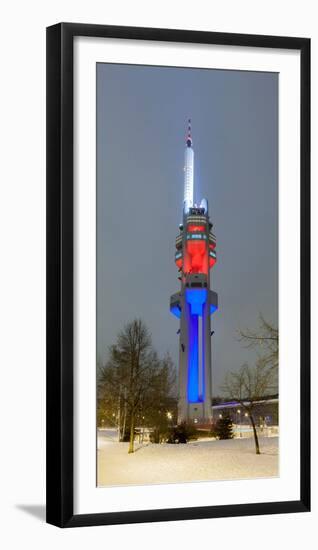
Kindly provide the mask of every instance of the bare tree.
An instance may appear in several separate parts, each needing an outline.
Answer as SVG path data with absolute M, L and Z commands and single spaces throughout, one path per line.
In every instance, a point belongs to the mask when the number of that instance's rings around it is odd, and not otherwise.
M 238 330 L 239 336 L 239 340 L 248 348 L 253 348 L 257 350 L 259 356 L 267 366 L 271 366 L 274 370 L 278 370 L 279 340 L 279 329 L 264 319 L 261 313 L 259 316 L 259 327 L 255 330 L 245 329 L 247 330 Z
M 168 429 L 172 419 L 176 417 L 177 396 L 176 377 L 176 373 L 173 362 L 169 354 L 167 354 L 161 359 L 157 359 L 157 368 L 154 370 L 151 382 L 142 401 L 142 410 L 141 412 L 144 424 L 153 428 L 152 441 L 159 444 L 167 435 Z
M 255 444 L 256 454 L 260 454 L 260 450 L 254 415 L 255 404 L 264 398 L 268 392 L 273 386 L 275 375 L 272 365 L 268 365 L 266 361 L 262 358 L 257 361 L 255 366 L 251 367 L 247 364 L 243 364 L 237 372 L 231 372 L 226 375 L 222 389 L 227 399 L 238 402 L 247 413 L 252 426 Z
M 134 452 L 134 438 L 136 426 L 150 426 L 159 437 L 164 434 L 169 422 L 170 415 L 174 415 L 174 410 L 176 402 L 176 381 L 175 370 L 172 360 L 168 354 L 161 359 L 153 349 L 149 332 L 142 320 L 135 320 L 124 327 L 118 335 L 116 343 L 109 348 L 109 358 L 105 366 L 99 370 L 98 397 L 98 416 L 107 420 L 109 425 L 117 425 L 119 441 L 123 441 L 129 428 L 129 453 Z
M 118 335 L 116 344 L 110 347 L 110 356 L 108 361 L 101 373 L 99 381 L 100 395 L 104 395 L 104 402 L 108 402 L 110 412 L 117 409 L 118 425 L 125 424 L 127 418 L 129 421 L 129 429 L 130 433 L 129 442 L 129 453 L 134 452 L 134 437 L 136 422 L 136 416 L 142 397 L 150 383 L 151 377 L 151 372 L 154 367 L 154 354 L 151 343 L 151 338 L 148 330 L 144 323 L 139 318 L 125 325 L 124 329 Z

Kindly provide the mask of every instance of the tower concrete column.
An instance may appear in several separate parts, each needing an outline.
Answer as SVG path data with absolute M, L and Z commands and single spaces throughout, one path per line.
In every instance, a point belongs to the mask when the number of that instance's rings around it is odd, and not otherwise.
M 216 254 L 215 250 L 216 242 L 209 216 L 207 199 L 202 199 L 200 206 L 193 204 L 193 194 L 194 154 L 192 146 L 191 126 L 189 121 L 188 131 L 186 139 L 185 164 L 184 170 L 185 175 L 183 211 L 183 223 L 179 226 L 180 232 L 176 239 L 176 246 L 175 261 L 180 274 L 181 286 L 180 292 L 171 296 L 170 303 L 171 312 L 180 319 L 179 340 L 179 371 L 178 422 L 189 421 L 204 424 L 210 423 L 212 416 L 212 383 L 211 360 L 211 315 L 217 308 L 217 294 L 210 290 L 210 271 L 216 261 Z

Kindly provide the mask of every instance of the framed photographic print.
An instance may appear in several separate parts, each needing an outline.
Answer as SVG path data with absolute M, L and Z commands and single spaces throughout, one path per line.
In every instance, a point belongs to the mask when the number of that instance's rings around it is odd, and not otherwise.
M 47 522 L 63 527 L 309 511 L 310 504 L 310 40 L 305 38 L 265 36 L 63 23 L 47 28 Z

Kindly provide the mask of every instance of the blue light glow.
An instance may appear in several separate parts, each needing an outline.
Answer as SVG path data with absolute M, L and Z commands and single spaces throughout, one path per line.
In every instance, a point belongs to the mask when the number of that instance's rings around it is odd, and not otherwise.
M 203 307 L 207 300 L 207 289 L 186 289 L 186 300 L 190 307 L 189 347 L 188 372 L 188 402 L 202 402 L 203 396 L 199 394 L 199 351 L 198 340 L 199 336 L 198 331 L 198 317 L 203 315 Z M 203 343 L 202 352 L 204 354 L 204 345 Z M 202 392 L 204 396 L 204 388 L 202 386 Z M 203 380 L 203 386 L 204 386 L 204 379 Z M 204 355 L 202 360 L 204 361 Z
M 181 311 L 179 307 L 175 305 L 173 306 L 171 306 L 170 309 L 171 313 L 180 319 L 181 315 Z
M 207 299 L 207 290 L 205 289 L 187 289 L 186 292 L 186 301 L 190 304 L 191 310 L 191 314 L 194 315 L 202 315 L 202 308 Z
M 199 374 L 198 369 L 199 365 L 198 358 L 198 315 L 193 315 L 193 313 L 190 317 L 189 336 L 189 352 L 188 375 L 188 401 L 194 403 L 199 401 Z

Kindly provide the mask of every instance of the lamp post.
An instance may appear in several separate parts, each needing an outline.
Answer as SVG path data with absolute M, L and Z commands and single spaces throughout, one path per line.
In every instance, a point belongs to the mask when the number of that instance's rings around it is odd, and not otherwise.
M 248 416 L 248 413 L 246 412 L 245 411 L 244 415 L 247 419 Z
M 241 424 L 241 410 L 239 409 L 238 408 L 237 412 L 239 415 L 239 435 L 240 439 L 242 437 Z

